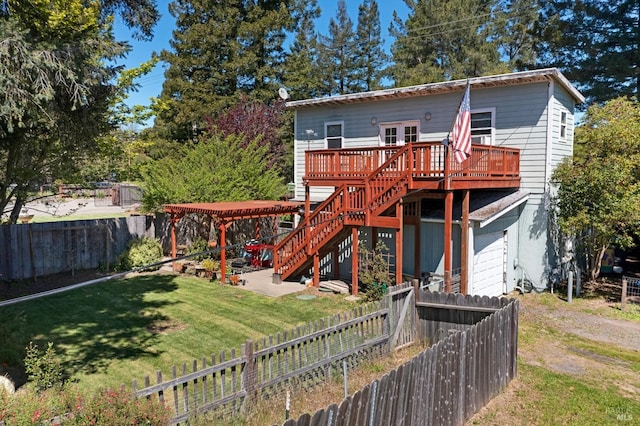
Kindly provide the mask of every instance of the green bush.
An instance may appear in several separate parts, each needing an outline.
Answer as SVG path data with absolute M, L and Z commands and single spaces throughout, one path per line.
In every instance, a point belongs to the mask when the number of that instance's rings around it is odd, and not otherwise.
M 157 400 L 143 398 L 137 399 L 132 396 L 124 390 L 104 390 L 86 399 L 80 412 L 76 413 L 71 424 L 84 425 L 122 425 L 126 424 L 133 425 L 164 425 L 168 424 L 171 417 L 171 412 L 167 407 L 163 407 Z
M 26 356 L 24 360 L 25 368 L 28 378 L 37 392 L 41 392 L 47 389 L 53 388 L 60 389 L 63 385 L 63 371 L 61 362 L 53 347 L 53 343 L 49 342 L 47 349 L 42 354 L 35 343 L 31 342 L 26 349 Z
M 127 250 L 120 255 L 117 263 L 114 269 L 124 271 L 149 265 L 161 261 L 162 257 L 162 248 L 159 241 L 146 237 L 132 240 L 129 244 Z
M 193 241 L 188 247 L 186 253 L 189 254 L 200 253 L 208 250 L 209 249 L 207 241 L 200 237 L 196 237 Z M 210 256 L 208 253 L 203 255 L 191 257 L 191 259 L 196 261 L 200 261 Z
M 382 299 L 387 292 L 388 288 L 387 284 L 383 283 L 373 282 L 364 290 L 364 299 L 363 297 L 364 302 L 369 302 L 382 300 Z
M 66 388 L 58 390 L 51 389 L 39 394 L 29 389 L 10 395 L 0 392 L 0 421 L 8 425 L 50 424 L 75 425 L 123 425 L 127 424 L 158 425 L 168 425 L 173 413 L 156 399 L 138 399 L 124 390 L 101 390 L 88 396 Z

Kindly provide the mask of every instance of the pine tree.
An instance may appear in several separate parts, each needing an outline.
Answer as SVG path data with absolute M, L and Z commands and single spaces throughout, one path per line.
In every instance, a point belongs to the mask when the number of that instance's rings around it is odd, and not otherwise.
M 200 124 L 202 118 L 229 105 L 238 88 L 239 74 L 233 63 L 240 48 L 237 46 L 240 22 L 242 18 L 242 0 L 219 2 L 212 3 L 206 0 L 177 0 L 170 4 L 170 12 L 176 19 L 176 28 L 170 41 L 171 51 L 162 51 L 162 59 L 170 65 L 165 73 L 165 80 L 160 98 L 161 107 L 155 124 L 165 131 L 168 137 L 179 140 L 190 140 Z
M 543 41 L 539 47 L 542 65 L 555 66 L 562 70 L 569 80 L 574 81 L 590 102 L 602 102 L 622 95 L 631 96 L 637 95 L 640 84 L 640 24 L 639 20 L 640 4 L 637 0 L 583 0 L 578 2 L 571 0 L 560 0 L 544 3 L 538 28 L 538 35 Z
M 383 40 L 381 35 L 380 16 L 377 2 L 374 0 L 364 0 L 358 10 L 358 19 L 355 37 L 356 47 L 356 59 L 354 72 L 356 81 L 355 89 L 358 91 L 367 91 L 376 90 L 382 88 L 382 79 L 384 75 L 388 61 L 388 57 L 383 48 Z
M 287 88 L 292 99 L 305 99 L 319 96 L 322 92 L 322 75 L 318 57 L 319 53 L 317 35 L 315 31 L 314 20 L 320 15 L 320 11 L 317 7 L 317 1 L 311 0 L 306 14 L 303 14 L 300 26 L 296 34 L 294 41 L 291 46 L 287 61 L 284 65 L 285 71 L 283 78 L 283 84 Z
M 343 0 L 338 1 L 338 9 L 335 19 L 331 18 L 329 24 L 328 35 L 321 36 L 320 61 L 325 79 L 323 94 L 328 95 L 334 95 L 350 93 L 358 91 L 357 82 L 353 74 L 355 66 L 356 47 L 355 42 L 355 34 L 353 28 L 353 23 L 347 12 L 346 2 Z
M 201 126 L 203 118 L 209 116 L 214 117 L 238 100 L 240 94 L 245 94 L 259 101 L 268 102 L 274 99 L 283 79 L 285 57 L 284 44 L 287 34 L 295 31 L 308 8 L 307 2 L 296 0 L 229 0 L 213 2 L 205 0 L 175 0 L 170 7 L 171 14 L 176 17 L 176 28 L 170 51 L 163 52 L 162 57 L 169 64 L 161 97 L 161 108 L 157 122 L 159 128 L 165 131 L 167 136 L 180 140 L 190 140 Z
M 391 71 L 396 85 L 410 85 L 490 74 L 504 69 L 500 62 L 496 44 L 488 39 L 487 23 L 490 19 L 492 2 L 488 0 L 419 0 L 406 3 L 410 10 L 408 18 L 403 22 L 395 13 L 391 31 L 396 40 L 391 48 L 395 65 Z
M 509 71 L 518 71 L 534 67 L 537 61 L 535 28 L 538 24 L 539 12 L 539 0 L 498 0 L 494 6 L 495 14 L 488 27 L 489 38 L 496 43 L 499 52 Z

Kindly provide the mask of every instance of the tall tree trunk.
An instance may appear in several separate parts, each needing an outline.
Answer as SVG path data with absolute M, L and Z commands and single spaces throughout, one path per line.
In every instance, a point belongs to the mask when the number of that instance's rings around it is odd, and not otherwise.
M 24 206 L 25 200 L 25 199 L 22 195 L 18 195 L 15 199 L 15 203 L 10 214 L 9 221 L 10 224 L 16 224 L 23 206 Z

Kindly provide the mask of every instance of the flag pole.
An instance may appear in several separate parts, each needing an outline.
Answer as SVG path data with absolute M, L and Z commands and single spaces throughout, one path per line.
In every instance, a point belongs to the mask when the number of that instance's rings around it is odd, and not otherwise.
M 464 100 L 464 94 L 466 94 L 467 89 L 470 85 L 469 77 L 467 77 L 463 96 L 460 100 L 457 108 L 453 118 L 446 138 L 445 153 L 445 185 L 444 189 L 449 191 L 450 185 L 450 148 L 455 154 L 455 150 L 451 147 L 452 143 L 450 136 L 453 130 L 453 128 L 458 118 L 462 104 Z

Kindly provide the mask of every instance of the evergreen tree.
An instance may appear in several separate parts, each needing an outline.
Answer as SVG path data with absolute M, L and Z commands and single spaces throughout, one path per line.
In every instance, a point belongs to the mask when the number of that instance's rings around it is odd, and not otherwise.
M 147 211 L 158 211 L 163 204 L 172 203 L 230 201 L 239 201 L 261 199 L 278 199 L 286 193 L 286 187 L 276 169 L 267 167 L 270 159 L 267 145 L 260 146 L 256 140 L 246 143 L 234 135 L 223 138 L 213 134 L 205 136 L 196 146 L 181 145 L 175 149 L 179 152 L 145 164 L 142 169 L 143 181 L 145 191 L 143 197 L 143 208 Z
M 374 0 L 364 0 L 358 10 L 358 19 L 355 37 L 356 47 L 355 46 L 356 54 L 354 72 L 356 82 L 355 89 L 358 91 L 368 91 L 380 89 L 382 85 L 381 81 L 385 71 L 388 61 L 388 57 L 383 48 L 384 41 L 381 36 L 380 16 L 377 2 Z
M 313 21 L 320 15 L 320 11 L 315 0 L 309 1 L 309 7 L 303 16 L 294 41 L 291 46 L 287 61 L 284 65 L 285 71 L 283 78 L 283 84 L 287 88 L 292 99 L 304 99 L 316 97 L 321 94 L 322 82 L 322 73 L 319 66 L 318 53 L 318 42 Z
M 169 65 L 166 72 L 157 124 L 169 137 L 180 140 L 193 139 L 195 129 L 201 128 L 203 117 L 216 115 L 238 100 L 239 95 L 243 93 L 263 102 L 272 101 L 282 81 L 286 57 L 283 46 L 287 34 L 294 31 L 309 7 L 307 3 L 301 0 L 280 1 L 276 0 L 229 0 L 213 2 L 206 0 L 175 0 L 170 6 L 170 12 L 177 18 L 170 51 L 163 52 L 162 57 Z
M 491 74 L 506 69 L 501 65 L 496 43 L 489 40 L 487 31 L 493 2 L 489 0 L 424 0 L 412 1 L 406 0 L 406 4 L 410 11 L 408 18 L 403 22 L 395 12 L 390 34 L 397 38 L 392 47 L 392 53 L 395 64 L 391 73 L 396 85 L 402 86 Z
M 154 10 L 131 10 L 126 0 L 115 0 L 105 3 L 80 0 L 56 0 L 36 2 L 5 0 L 0 3 L 0 96 L 4 100 L 0 117 L 0 213 L 9 213 L 9 223 L 15 223 L 31 189 L 37 185 L 57 179 L 69 177 L 79 166 L 78 159 L 94 151 L 96 138 L 110 129 L 110 110 L 113 98 L 120 92 L 113 82 L 118 72 L 115 60 L 126 53 L 127 45 L 114 41 L 111 23 L 113 18 L 110 14 L 113 8 L 125 13 L 130 19 L 126 21 L 138 25 L 141 36 L 150 36 L 152 23 L 157 15 Z M 148 11 L 150 21 L 139 20 Z M 7 205 L 13 205 L 7 212 Z
M 356 63 L 355 60 L 357 53 L 355 41 L 355 35 L 352 21 L 348 14 L 345 0 L 339 0 L 337 13 L 335 19 L 331 18 L 329 24 L 328 35 L 321 36 L 320 61 L 321 66 L 325 80 L 323 91 L 325 95 L 336 95 L 357 92 L 358 88 L 357 80 L 354 75 L 354 71 Z
M 609 1 L 593 0 L 560 0 L 552 2 L 544 2 L 537 34 L 543 41 L 539 46 L 542 65 L 559 67 L 570 81 L 575 81 L 589 101 L 602 102 L 622 95 L 637 96 L 640 83 L 640 24 L 639 20 L 640 4 L 637 0 L 613 0 Z
M 169 4 L 170 13 L 176 18 L 176 28 L 170 41 L 171 51 L 163 51 L 161 57 L 168 65 L 165 75 L 156 124 L 170 139 L 187 140 L 191 139 L 203 117 L 226 107 L 236 92 L 239 78 L 238 71 L 233 65 L 239 49 L 237 45 L 243 0 L 217 2 L 213 3 L 206 0 L 176 0 Z
M 489 26 L 490 39 L 496 43 L 500 56 L 505 63 L 509 71 L 519 71 L 534 67 L 537 60 L 535 29 L 538 23 L 539 13 L 539 0 L 498 0 L 494 6 L 494 17 Z

